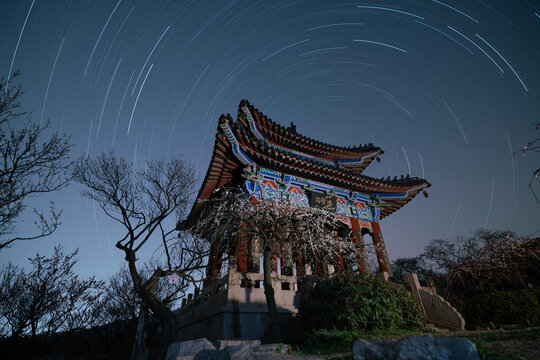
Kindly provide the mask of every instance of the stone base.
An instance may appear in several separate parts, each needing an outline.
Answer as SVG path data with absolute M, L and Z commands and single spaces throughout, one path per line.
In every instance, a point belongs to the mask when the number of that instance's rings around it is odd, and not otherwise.
M 184 324 L 180 327 L 178 334 L 178 341 L 184 341 L 204 337 L 212 341 L 221 340 L 243 339 L 258 340 L 265 342 L 269 342 L 269 329 L 270 321 L 266 306 L 251 304 L 233 304 L 229 303 L 221 309 L 206 317 L 199 318 Z M 278 319 L 283 340 L 290 343 L 297 343 L 305 340 L 305 336 L 303 332 L 300 319 L 297 313 L 294 313 L 285 309 L 278 309 Z

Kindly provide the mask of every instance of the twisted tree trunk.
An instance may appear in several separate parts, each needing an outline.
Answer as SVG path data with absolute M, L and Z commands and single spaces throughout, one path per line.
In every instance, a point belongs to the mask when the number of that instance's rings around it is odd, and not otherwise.
M 273 251 L 272 247 L 265 245 L 264 248 L 263 259 L 264 281 L 264 291 L 267 303 L 268 310 L 270 322 L 270 328 L 271 330 L 272 342 L 282 343 L 282 339 L 278 321 L 277 316 L 277 308 L 275 300 L 274 291 L 271 280 L 272 266 Z
M 145 304 L 141 304 L 140 308 L 139 315 L 135 337 L 131 355 L 130 360 L 145 360 L 146 337 L 148 321 L 149 321 L 149 312 L 148 308 Z
M 135 265 L 136 258 L 135 255 L 135 251 L 123 247 L 128 263 L 129 270 L 134 284 L 135 290 L 143 302 L 152 312 L 158 319 L 162 328 L 162 332 L 160 348 L 159 359 L 165 359 L 166 357 L 168 346 L 175 341 L 179 324 L 179 320 L 175 314 L 155 296 L 153 289 L 155 288 L 154 283 L 157 282 L 157 278 L 158 274 L 155 273 L 151 279 L 147 283 L 143 284 Z M 159 268 L 157 272 L 161 271 Z

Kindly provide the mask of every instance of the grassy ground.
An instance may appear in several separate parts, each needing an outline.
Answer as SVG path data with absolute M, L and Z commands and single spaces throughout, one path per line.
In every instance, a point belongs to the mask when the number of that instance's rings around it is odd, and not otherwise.
M 499 360 L 512 359 L 525 360 L 540 359 L 540 327 L 534 328 L 507 330 L 494 330 L 466 331 L 443 333 L 407 332 L 364 333 L 329 331 L 324 331 L 311 336 L 301 347 L 291 347 L 290 354 L 303 357 L 316 355 L 335 360 L 342 359 L 352 359 L 352 346 L 358 338 L 369 339 L 373 338 L 382 339 L 397 339 L 407 336 L 421 335 L 454 336 L 468 339 L 475 343 L 482 360 Z
M 503 359 L 540 359 L 540 327 L 534 328 L 507 330 L 491 330 L 471 331 L 457 332 L 450 335 L 466 338 L 472 341 L 476 344 L 480 354 L 484 356 L 483 359 L 492 359 L 496 360 Z

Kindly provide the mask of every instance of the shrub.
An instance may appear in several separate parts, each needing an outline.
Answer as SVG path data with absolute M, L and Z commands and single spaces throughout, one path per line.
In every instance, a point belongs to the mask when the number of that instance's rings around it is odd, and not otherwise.
M 540 325 L 540 289 L 535 288 L 531 289 L 507 290 L 497 290 L 485 293 L 469 294 L 464 295 L 462 294 L 453 296 L 448 299 L 455 308 L 464 316 L 468 328 L 475 328 L 480 326 L 484 326 L 491 322 L 495 324 L 518 324 L 521 326 L 536 326 Z
M 303 301 L 301 305 L 301 314 L 305 328 L 309 332 L 325 329 L 350 330 L 365 331 L 413 329 L 422 328 L 424 321 L 423 315 L 419 306 L 409 293 L 401 286 L 388 283 L 378 278 L 348 272 L 334 275 L 332 278 L 319 280 L 312 290 L 307 300 Z

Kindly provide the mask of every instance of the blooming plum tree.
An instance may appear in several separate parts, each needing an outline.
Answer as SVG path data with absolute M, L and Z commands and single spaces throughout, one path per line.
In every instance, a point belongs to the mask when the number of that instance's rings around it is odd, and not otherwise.
M 353 243 L 348 239 L 349 235 L 338 236 L 338 229 L 344 227 L 333 214 L 315 208 L 294 206 L 285 199 L 276 197 L 272 200 L 264 200 L 254 197 L 249 198 L 241 192 L 228 189 L 218 193 L 206 204 L 199 222 L 191 229 L 198 236 L 210 239 L 214 243 L 221 244 L 222 251 L 233 251 L 244 244 L 245 239 L 254 239 L 260 243 L 260 251 L 263 256 L 264 289 L 274 341 L 282 341 L 277 319 L 277 310 L 271 278 L 271 274 L 274 269 L 273 260 L 274 256 L 291 256 L 305 259 L 310 262 L 322 265 L 322 269 L 326 270 L 326 264 L 336 263 L 341 259 L 354 258 L 353 254 L 355 250 Z M 288 255 L 285 247 L 291 250 Z

